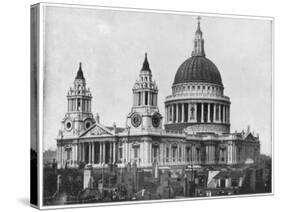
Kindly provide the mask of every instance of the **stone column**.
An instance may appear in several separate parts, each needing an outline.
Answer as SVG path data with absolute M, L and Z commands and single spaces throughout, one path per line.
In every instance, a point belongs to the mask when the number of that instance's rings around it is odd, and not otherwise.
M 228 123 L 230 123 L 230 104 L 228 107 Z
M 102 144 L 103 143 L 99 142 L 99 164 L 103 163 L 102 162 Z
M 170 143 L 169 148 L 169 163 L 171 164 L 173 162 L 172 158 L 173 160 L 172 155 L 172 146 Z
M 225 105 L 223 105 L 223 112 L 222 123 L 225 123 Z
M 84 143 L 80 144 L 83 146 L 81 146 L 82 148 L 82 162 L 85 162 L 85 144 Z
M 227 111 L 227 123 L 230 123 L 230 117 L 229 119 L 230 115 L 230 108 L 228 104 Z
M 172 104 L 171 107 L 171 121 L 173 124 L 174 120 L 174 104 Z
M 179 160 L 179 144 L 177 144 L 176 158 L 176 161 L 178 164 Z
M 201 121 L 203 124 L 204 120 L 204 103 L 201 103 Z
M 218 120 L 221 124 L 221 105 L 219 103 L 218 108 L 219 106 L 219 111 L 217 112 L 219 112 L 218 116 L 219 120 Z
M 214 104 L 213 109 L 213 122 L 216 122 L 216 104 Z
M 166 123 L 169 123 L 169 112 L 168 114 L 169 110 L 169 106 L 168 105 L 165 107 L 166 115 Z
M 105 162 L 105 148 L 106 150 L 105 146 L 106 148 L 105 143 L 104 141 L 103 146 L 103 160 L 102 158 L 103 162 L 104 164 Z
M 82 162 L 82 145 L 83 144 L 79 143 L 79 153 L 78 151 L 79 157 L 79 162 Z
M 112 142 L 110 142 L 109 145 L 109 163 L 112 163 Z
M 183 124 L 184 120 L 184 103 L 182 103 L 182 111 L 181 109 L 182 113 L 181 115 L 182 115 L 181 121 Z
M 176 121 L 174 122 L 178 123 L 178 113 L 179 109 L 178 111 L 179 107 L 177 103 L 176 105 L 176 112 L 175 116 L 176 114 L 175 118 L 176 116 Z
M 80 157 L 79 151 L 80 151 L 79 145 L 81 144 L 77 143 L 76 148 L 77 146 L 76 152 L 77 150 L 76 154 L 77 162 L 81 161 L 80 160 L 79 156 Z
M 88 163 L 91 163 L 91 145 L 92 144 L 88 143 L 88 153 L 89 151 L 88 156 Z
M 162 144 L 159 144 L 159 152 L 158 156 L 159 160 L 159 165 L 162 165 L 162 156 L 163 158 L 162 149 Z
M 187 111 L 186 109 L 187 113 L 187 115 L 186 113 L 187 117 L 187 122 L 189 122 L 189 104 L 187 102 L 186 107 L 187 105 Z
M 94 160 L 95 156 L 95 143 L 92 143 L 92 164 L 96 163 L 95 162 Z
M 122 144 L 122 156 L 123 164 L 126 160 L 126 155 L 124 154 L 126 154 L 125 150 L 126 144 L 124 141 Z
M 194 122 L 197 122 L 197 104 L 195 102 L 194 107 L 195 110 L 194 111 Z
M 62 168 L 61 165 L 60 152 L 60 147 L 58 143 L 57 145 L 57 166 L 58 168 Z
M 210 122 L 210 103 L 208 103 L 208 121 L 206 122 Z
M 113 145 L 113 163 L 117 162 L 116 161 L 116 144 L 114 140 Z
M 150 163 L 151 161 L 151 143 L 148 142 L 147 145 L 147 151 L 148 149 L 147 154 L 147 162 Z
M 142 92 L 143 96 L 143 100 L 142 98 L 143 104 L 141 105 L 145 105 L 145 91 Z

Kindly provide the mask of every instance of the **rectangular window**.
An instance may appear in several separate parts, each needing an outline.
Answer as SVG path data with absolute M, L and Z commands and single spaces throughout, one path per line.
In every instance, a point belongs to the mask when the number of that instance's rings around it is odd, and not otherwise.
M 179 151 L 179 161 L 181 161 L 182 154 L 181 150 L 182 150 L 180 146 Z

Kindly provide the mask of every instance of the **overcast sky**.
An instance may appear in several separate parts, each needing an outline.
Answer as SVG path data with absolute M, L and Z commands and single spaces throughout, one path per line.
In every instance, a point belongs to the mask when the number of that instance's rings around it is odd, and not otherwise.
M 141 68 L 145 52 L 147 52 L 153 76 L 159 86 L 158 104 L 160 111 L 164 116 L 164 103 L 165 97 L 171 94 L 171 88 L 176 71 L 183 61 L 190 57 L 193 46 L 193 40 L 197 22 L 196 16 L 156 13 L 150 13 L 79 8 L 69 8 L 48 6 L 45 11 L 45 52 L 44 111 L 44 149 L 55 149 L 57 136 L 61 121 L 67 109 L 67 92 L 72 85 L 78 69 L 79 62 L 81 62 L 86 82 L 92 93 L 92 109 L 95 113 L 99 113 L 102 124 L 111 126 L 115 121 L 118 127 L 124 127 L 126 116 L 130 111 L 132 104 L 132 88 Z M 250 125 L 252 130 L 260 135 L 262 153 L 271 154 L 271 41 L 271 22 L 267 20 L 261 20 L 215 17 L 209 17 L 202 15 L 201 26 L 205 43 L 206 56 L 215 63 L 221 74 L 225 90 L 225 95 L 230 97 L 231 105 L 231 131 L 240 131 Z

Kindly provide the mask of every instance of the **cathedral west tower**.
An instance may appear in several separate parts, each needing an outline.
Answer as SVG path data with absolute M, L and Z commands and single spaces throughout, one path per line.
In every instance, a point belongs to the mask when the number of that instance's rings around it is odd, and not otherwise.
M 134 85 L 132 90 L 133 92 L 133 105 L 130 112 L 127 117 L 127 127 L 129 127 L 132 132 L 139 132 L 143 131 L 158 132 L 162 129 L 162 117 L 159 111 L 157 99 L 158 99 L 158 88 L 156 82 L 152 79 L 152 75 L 151 71 L 147 57 L 147 53 L 145 53 L 145 58 L 139 76 Z
M 93 117 L 91 110 L 91 104 L 92 96 L 90 90 L 86 86 L 86 81 L 82 69 L 82 63 L 80 63 L 73 85 L 69 90 L 67 94 L 67 111 L 62 121 L 62 126 L 60 131 L 60 135 L 64 137 L 79 135 L 82 132 L 89 128 L 95 121 Z

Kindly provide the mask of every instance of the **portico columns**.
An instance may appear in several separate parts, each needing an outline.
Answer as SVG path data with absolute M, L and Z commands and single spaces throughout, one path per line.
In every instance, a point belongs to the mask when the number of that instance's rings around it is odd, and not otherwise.
M 113 143 L 113 163 L 115 163 L 116 159 L 116 145 L 114 141 Z
M 91 163 L 91 145 L 92 144 L 88 143 L 88 153 L 89 151 L 88 155 L 89 153 L 88 158 L 88 163 Z
M 92 164 L 94 164 L 94 159 L 95 157 L 94 158 L 95 154 L 95 145 L 94 144 L 96 143 L 92 143 Z
M 102 162 L 102 144 L 103 143 L 99 142 L 99 164 L 103 163 Z
M 82 152 L 83 157 L 82 161 L 83 160 L 84 163 L 86 158 L 85 157 L 85 145 L 86 144 L 82 143 L 82 150 L 83 154 Z
M 108 162 L 111 163 L 112 161 L 112 144 L 110 141 L 109 146 L 109 158 Z
M 103 143 L 103 163 L 105 163 L 105 143 Z

